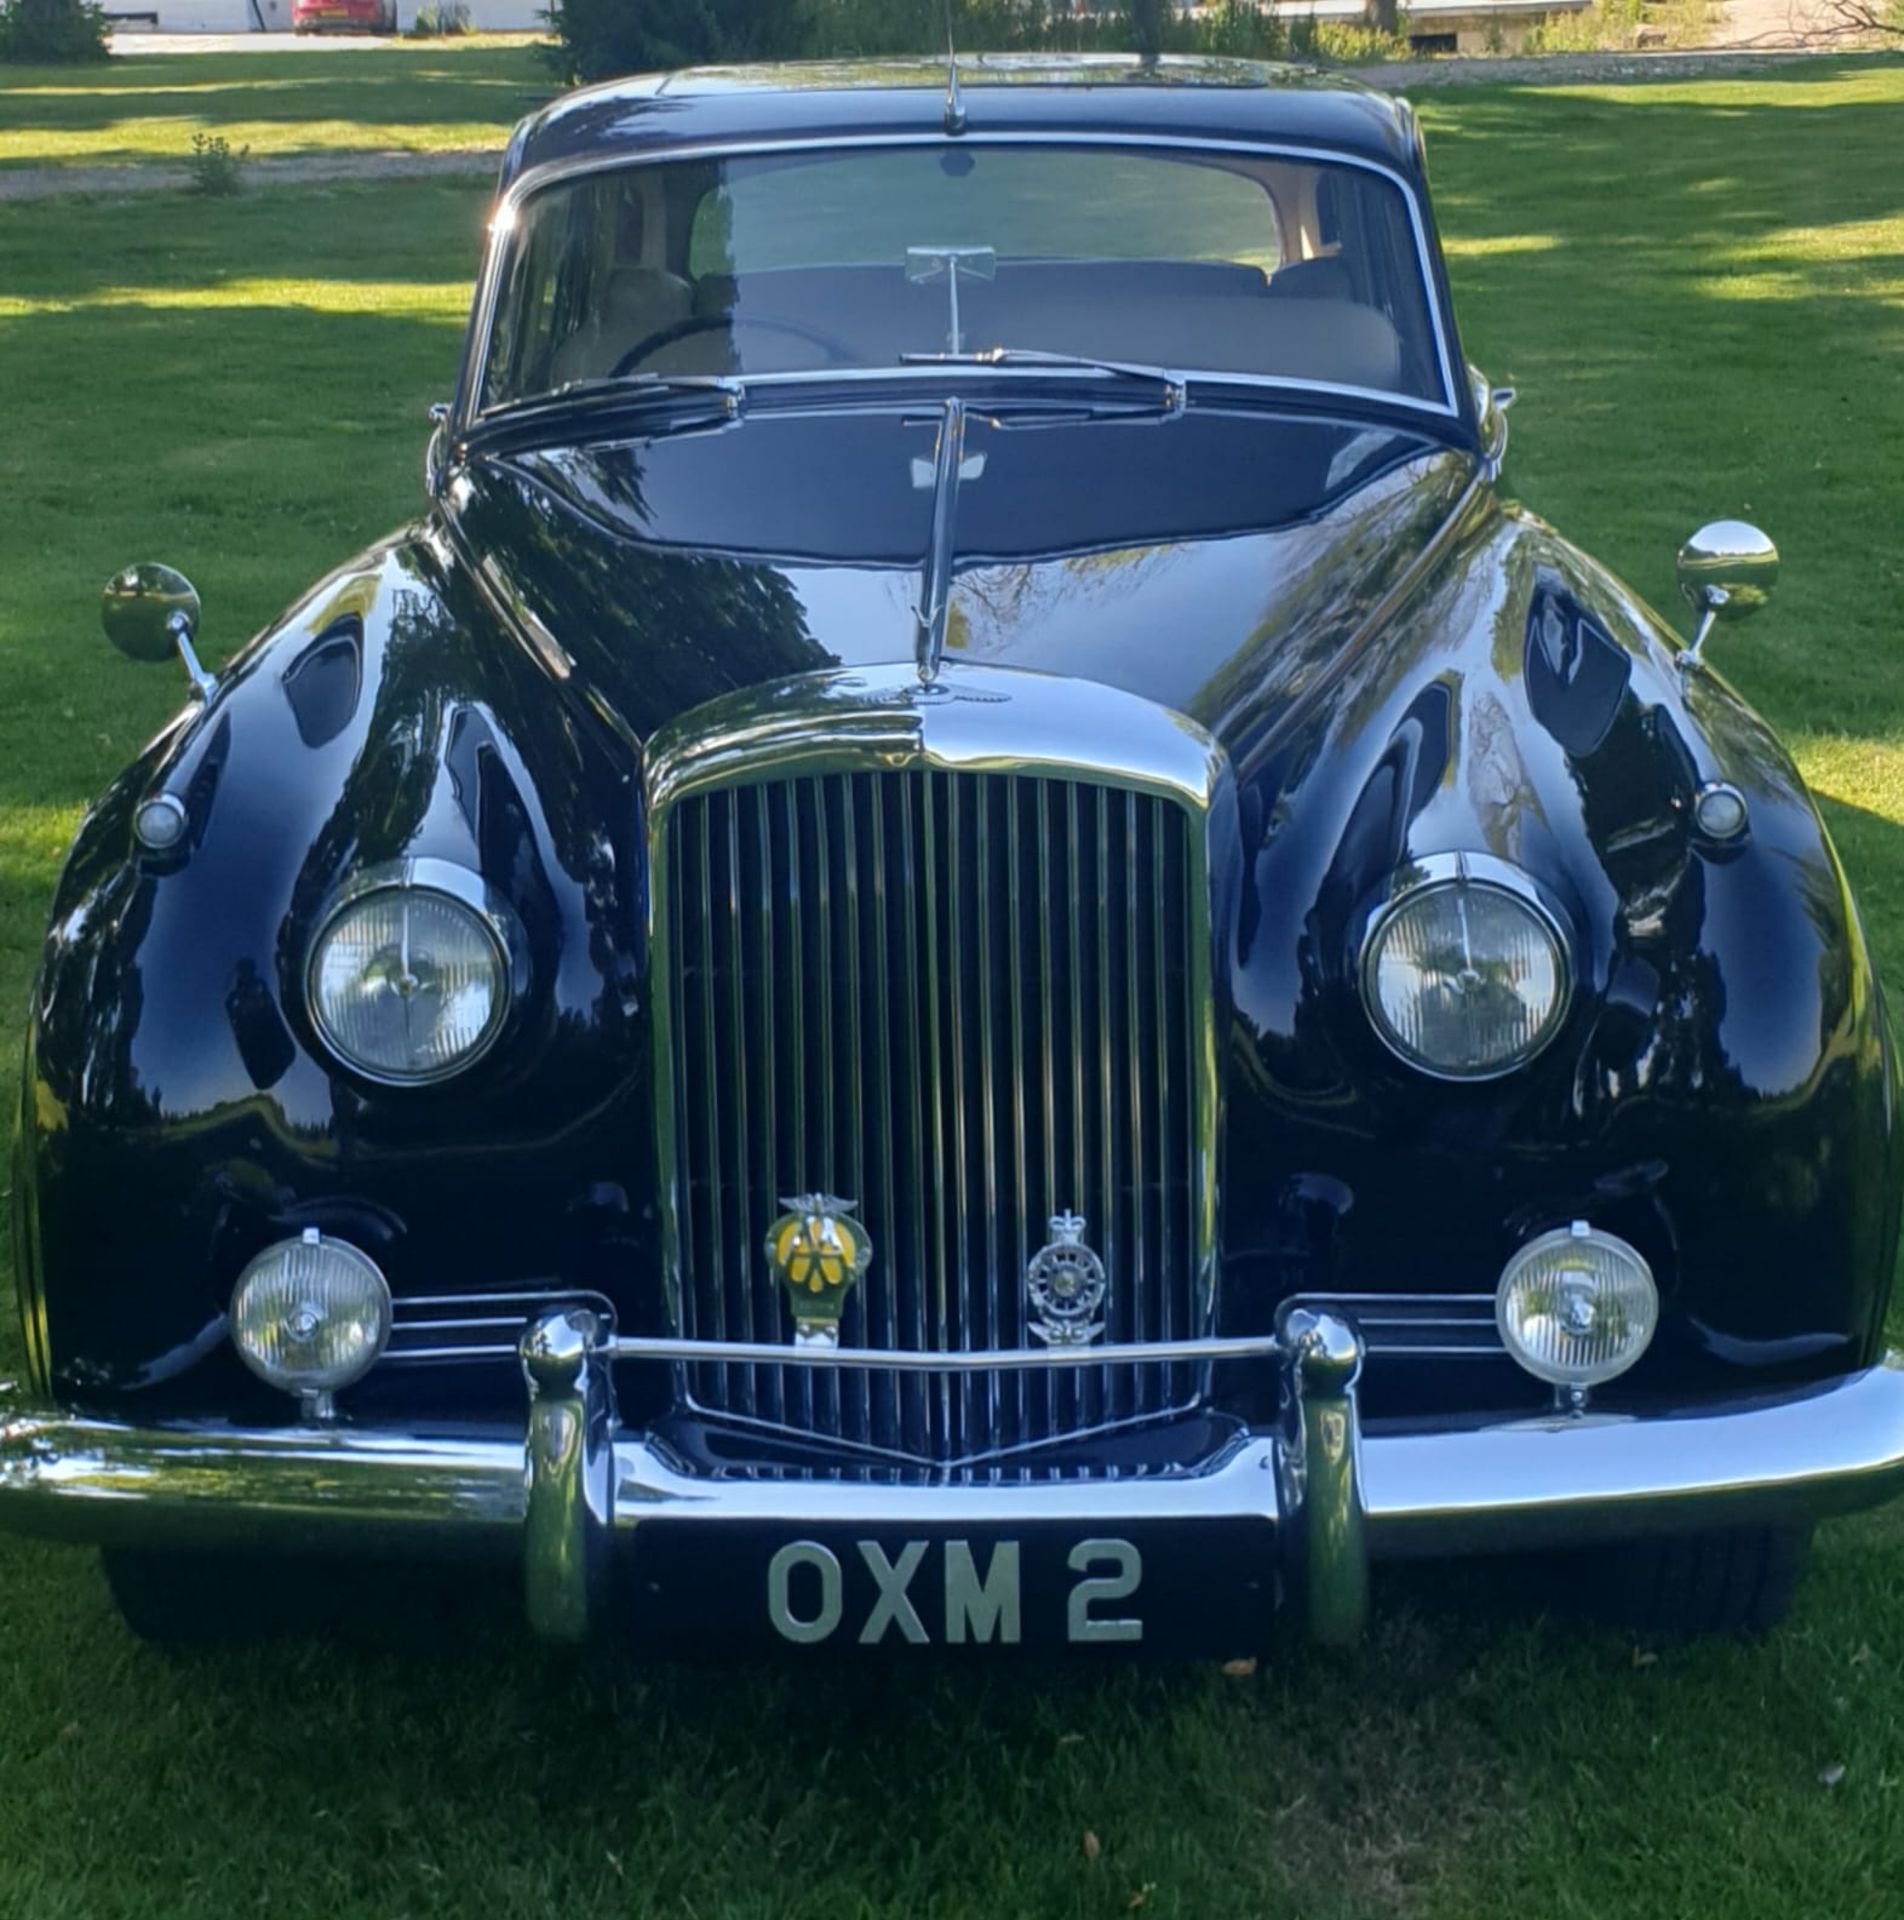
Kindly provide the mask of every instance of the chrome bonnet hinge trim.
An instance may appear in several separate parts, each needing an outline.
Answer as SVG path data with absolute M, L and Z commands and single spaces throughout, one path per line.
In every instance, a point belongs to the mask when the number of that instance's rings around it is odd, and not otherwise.
M 956 533 L 956 506 L 962 471 L 966 408 L 962 399 L 950 398 L 945 403 L 936 447 L 929 545 L 922 565 L 915 637 L 916 664 L 920 683 L 930 685 L 936 678 L 942 665 L 949 610 L 953 550 Z

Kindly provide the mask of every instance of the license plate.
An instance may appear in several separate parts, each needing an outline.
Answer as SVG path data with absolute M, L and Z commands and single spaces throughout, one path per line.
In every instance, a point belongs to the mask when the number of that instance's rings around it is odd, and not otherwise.
M 1273 1529 L 1262 1522 L 1193 1521 L 1086 1532 L 1043 1524 L 1016 1529 L 803 1530 L 733 1539 L 730 1530 L 652 1522 L 636 1530 L 634 1577 L 637 1636 L 642 1643 L 677 1648 L 745 1645 L 756 1651 L 821 1650 L 853 1655 L 941 1647 L 952 1650 L 1030 1648 L 1226 1655 L 1256 1650 L 1266 1633 L 1277 1590 Z

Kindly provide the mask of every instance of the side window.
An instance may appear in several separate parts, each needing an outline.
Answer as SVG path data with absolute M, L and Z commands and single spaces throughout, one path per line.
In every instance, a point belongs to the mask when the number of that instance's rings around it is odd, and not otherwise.
M 698 281 L 711 275 L 727 275 L 734 271 L 732 240 L 733 226 L 733 203 L 731 195 L 725 187 L 714 187 L 699 200 L 691 221 L 688 249 L 688 272 L 691 279 Z
M 1334 174 L 1325 181 L 1333 225 L 1342 242 L 1342 256 L 1353 263 L 1356 299 L 1382 313 L 1393 324 L 1401 354 L 1404 390 L 1429 394 L 1438 384 L 1432 349 L 1432 322 L 1423 302 L 1415 242 L 1405 203 L 1398 192 Z
M 571 190 L 546 210 L 531 205 L 498 297 L 497 322 L 485 385 L 486 404 L 506 395 L 545 390 L 553 384 L 553 371 L 560 348 L 588 323 L 597 303 L 600 268 L 598 235 L 605 204 L 598 190 Z
M 1326 251 L 1340 249 L 1344 238 L 1338 204 L 1339 181 L 1333 173 L 1323 172 L 1317 177 L 1316 196 L 1317 231 L 1321 248 Z

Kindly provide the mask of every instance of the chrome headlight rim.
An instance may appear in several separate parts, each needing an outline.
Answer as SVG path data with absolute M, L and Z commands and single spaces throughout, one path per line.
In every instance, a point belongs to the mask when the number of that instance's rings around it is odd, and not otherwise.
M 491 1052 L 508 1027 L 526 986 L 527 948 L 520 924 L 511 908 L 478 874 L 456 862 L 422 855 L 360 868 L 333 894 L 318 917 L 304 953 L 302 979 L 305 1014 L 324 1052 L 347 1073 L 368 1084 L 395 1089 L 426 1088 L 461 1078 Z M 342 1046 L 325 1019 L 317 976 L 327 938 L 342 917 L 369 897 L 385 891 L 433 892 L 448 898 L 472 914 L 494 950 L 501 987 L 496 1008 L 476 1043 L 447 1064 L 414 1073 L 396 1073 L 357 1060 Z
M 1567 1024 L 1575 993 L 1574 943 L 1566 917 L 1551 897 L 1524 869 L 1494 855 L 1455 850 L 1413 858 L 1391 876 L 1386 895 L 1366 919 L 1355 964 L 1358 991 L 1364 1017 L 1384 1048 L 1411 1071 L 1444 1084 L 1481 1084 L 1501 1079 L 1525 1068 L 1547 1050 Z M 1414 1053 L 1394 1034 L 1380 1013 L 1374 974 L 1380 955 L 1382 936 L 1401 912 L 1428 890 L 1460 885 L 1509 896 L 1540 924 L 1554 948 L 1558 989 L 1554 1007 L 1534 1043 L 1501 1060 L 1470 1069 L 1452 1068 Z

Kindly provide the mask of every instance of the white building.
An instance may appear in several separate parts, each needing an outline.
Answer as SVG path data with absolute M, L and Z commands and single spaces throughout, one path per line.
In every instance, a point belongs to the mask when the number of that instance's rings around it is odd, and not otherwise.
M 156 29 L 165 32 L 207 32 L 225 34 L 291 30 L 291 0 L 105 0 L 108 17 L 125 14 L 127 26 L 152 24 L 146 16 L 156 14 Z M 462 0 L 473 28 L 489 31 L 532 31 L 545 26 L 540 15 L 548 0 Z M 419 0 L 398 0 L 398 27 L 407 28 L 415 16 Z
M 1481 52 L 1514 49 L 1531 27 L 1551 16 L 1579 11 L 1589 0 L 1413 0 L 1412 6 L 1403 1 L 1409 35 L 1424 52 Z M 159 31 L 235 33 L 290 30 L 291 0 L 106 0 L 109 18 L 123 9 L 130 23 L 149 24 L 153 12 Z M 547 0 L 463 0 L 474 28 L 492 31 L 530 31 L 542 29 Z M 1366 18 L 1365 0 L 1270 0 L 1281 16 L 1356 23 Z M 421 0 L 398 0 L 399 29 L 411 23 Z

